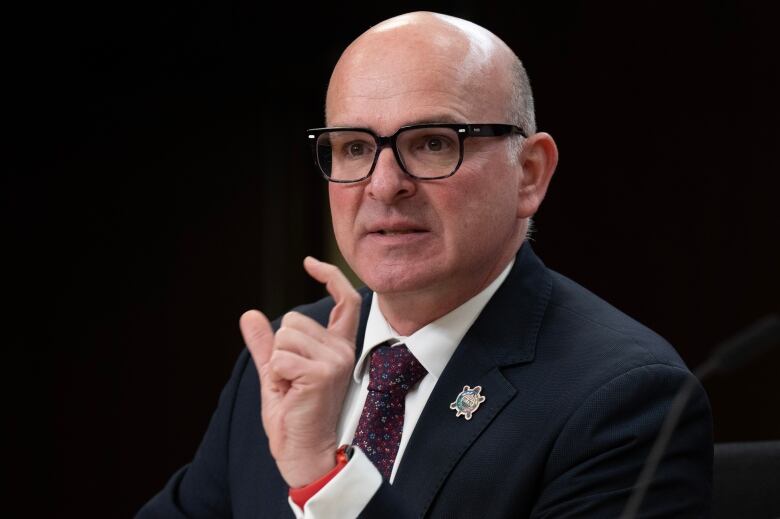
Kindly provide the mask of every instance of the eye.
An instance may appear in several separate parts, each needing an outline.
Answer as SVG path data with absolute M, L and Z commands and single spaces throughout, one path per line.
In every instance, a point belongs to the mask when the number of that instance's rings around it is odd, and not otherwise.
M 352 156 L 358 156 L 362 155 L 365 151 L 363 143 L 353 142 L 348 147 L 348 154 Z
M 438 152 L 443 150 L 446 146 L 442 139 L 438 137 L 432 137 L 427 140 L 425 145 L 427 150 L 434 152 Z
M 366 142 L 362 141 L 353 141 L 346 144 L 343 149 L 345 156 L 349 158 L 355 159 L 363 157 L 371 153 L 371 148 Z
M 434 154 L 441 154 L 450 151 L 453 147 L 453 140 L 447 136 L 439 134 L 427 134 L 416 139 L 416 145 L 413 147 L 419 152 Z

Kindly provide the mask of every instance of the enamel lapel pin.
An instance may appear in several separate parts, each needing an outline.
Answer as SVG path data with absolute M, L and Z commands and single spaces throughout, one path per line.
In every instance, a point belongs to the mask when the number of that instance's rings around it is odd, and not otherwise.
M 455 401 L 450 404 L 450 409 L 456 410 L 456 417 L 463 415 L 467 421 L 472 418 L 472 414 L 479 408 L 480 404 L 486 400 L 486 398 L 480 394 L 482 389 L 481 386 L 476 386 L 472 388 L 466 384 L 456 398 Z

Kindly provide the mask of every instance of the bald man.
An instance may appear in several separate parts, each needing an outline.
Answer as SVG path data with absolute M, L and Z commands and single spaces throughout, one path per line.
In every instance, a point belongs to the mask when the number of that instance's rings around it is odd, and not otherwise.
M 368 30 L 346 49 L 333 71 L 326 98 L 326 127 L 307 132 L 316 162 L 328 184 L 334 232 L 342 255 L 367 287 L 355 291 L 338 268 L 307 257 L 304 270 L 325 286 L 332 297 L 291 311 L 272 324 L 255 309 L 242 315 L 240 325 L 246 345 L 196 455 L 140 513 L 139 517 L 510 517 L 616 517 L 622 511 L 675 392 L 691 374 L 672 347 L 660 337 L 568 279 L 544 267 L 525 239 L 531 218 L 541 204 L 557 162 L 557 148 L 550 135 L 536 131 L 531 91 L 524 69 L 512 51 L 491 32 L 464 20 L 432 13 L 413 13 L 390 19 Z M 698 386 L 641 510 L 640 516 L 701 517 L 709 514 L 712 453 L 711 418 L 706 395 Z

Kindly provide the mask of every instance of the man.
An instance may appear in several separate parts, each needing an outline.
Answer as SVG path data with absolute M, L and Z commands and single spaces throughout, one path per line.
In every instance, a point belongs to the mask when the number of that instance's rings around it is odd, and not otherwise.
M 531 91 L 523 68 L 510 49 L 491 32 L 463 20 L 431 13 L 413 13 L 387 20 L 363 34 L 345 50 L 334 70 L 326 99 L 327 128 L 308 132 L 318 165 L 328 180 L 333 226 L 341 253 L 368 288 L 357 293 L 337 268 L 308 257 L 303 264 L 308 273 L 326 286 L 332 297 L 289 313 L 272 326 L 259 311 L 246 312 L 239 323 L 251 356 L 242 354 L 197 454 L 138 515 L 142 517 L 406 517 L 615 517 L 622 511 L 675 392 L 690 373 L 668 343 L 571 281 L 545 268 L 525 240 L 530 220 L 540 206 L 558 160 L 553 138 L 535 129 Z M 701 387 L 683 417 L 640 513 L 662 517 L 708 516 L 712 447 L 710 410 Z

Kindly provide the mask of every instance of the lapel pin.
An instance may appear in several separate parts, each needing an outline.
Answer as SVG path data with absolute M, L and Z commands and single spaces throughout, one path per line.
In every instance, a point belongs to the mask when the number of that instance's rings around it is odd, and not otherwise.
M 463 390 L 459 393 L 454 402 L 449 405 L 450 409 L 456 410 L 456 417 L 463 415 L 467 421 L 472 418 L 472 414 L 479 408 L 480 404 L 486 400 L 486 398 L 480 394 L 482 389 L 481 386 L 476 386 L 472 389 L 469 385 L 463 387 Z

